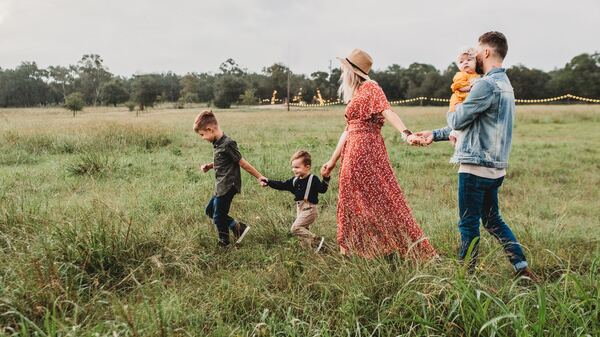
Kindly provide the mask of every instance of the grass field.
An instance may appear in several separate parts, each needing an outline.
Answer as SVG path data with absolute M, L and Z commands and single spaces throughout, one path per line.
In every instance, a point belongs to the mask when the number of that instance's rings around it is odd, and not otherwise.
M 335 250 L 337 179 L 335 171 L 330 191 L 321 198 L 319 221 L 313 231 L 324 234 L 330 245 L 324 254 L 317 255 L 299 250 L 297 241 L 287 234 L 295 212 L 291 194 L 261 188 L 250 175 L 243 173 L 244 192 L 235 198 L 232 214 L 254 226 L 242 246 L 225 251 L 217 250 L 214 229 L 203 210 L 213 191 L 214 175 L 199 173 L 198 164 L 212 161 L 212 146 L 198 138 L 190 128 L 199 109 L 153 109 L 139 117 L 123 108 L 90 108 L 75 118 L 63 109 L 0 109 L 0 334 L 24 336 L 540 336 L 598 336 L 600 332 L 600 105 L 558 105 L 550 106 L 519 106 L 510 168 L 500 195 L 503 215 L 525 247 L 532 269 L 544 279 L 539 286 L 513 280 L 511 267 L 497 243 L 486 233 L 482 234 L 482 264 L 476 275 L 468 275 L 455 260 L 458 243 L 456 194 L 457 168 L 448 163 L 452 148 L 445 142 L 422 148 L 405 146 L 396 132 L 386 125 L 384 136 L 397 177 L 418 220 L 442 257 L 442 261 L 421 265 L 406 261 L 344 259 Z M 343 108 L 286 111 L 274 109 L 240 108 L 216 112 L 224 131 L 239 142 L 243 156 L 269 178 L 290 178 L 289 157 L 297 148 L 311 151 L 316 168 L 329 157 L 344 126 Z M 413 131 L 444 125 L 444 107 L 394 107 Z

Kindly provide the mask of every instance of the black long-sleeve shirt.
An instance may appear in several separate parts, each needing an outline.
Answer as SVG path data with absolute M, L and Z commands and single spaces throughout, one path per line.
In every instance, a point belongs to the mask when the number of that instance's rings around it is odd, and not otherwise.
M 294 194 L 295 198 L 294 201 L 303 201 L 305 195 L 308 182 L 310 175 L 304 178 L 299 178 L 293 177 L 285 181 L 269 180 L 267 185 L 274 189 L 288 191 Z M 318 193 L 324 193 L 327 191 L 330 178 L 328 177 L 324 177 L 322 182 L 317 176 L 313 176 L 311 186 L 308 197 L 308 201 L 313 204 L 318 204 Z

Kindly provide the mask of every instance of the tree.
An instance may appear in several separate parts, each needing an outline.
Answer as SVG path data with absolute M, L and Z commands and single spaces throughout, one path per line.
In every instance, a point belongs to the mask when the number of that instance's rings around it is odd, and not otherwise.
M 162 91 L 161 95 L 164 101 L 174 102 L 178 100 L 180 96 L 181 87 L 180 82 L 181 77 L 171 72 L 165 74 L 161 74 L 161 81 Z
M 214 88 L 215 76 L 206 73 L 202 73 L 198 75 L 199 80 L 198 95 L 198 100 L 201 102 L 211 102 L 214 98 Z
M 317 71 L 312 73 L 311 73 L 310 77 L 316 87 L 320 89 L 322 92 L 327 90 L 329 83 L 328 79 L 330 75 L 326 72 L 322 71 Z
M 81 111 L 82 111 L 85 104 L 84 97 L 80 92 L 74 92 L 67 96 L 65 100 L 65 106 L 68 110 L 72 111 L 74 117 L 76 116 L 76 112 Z
M 125 83 L 122 79 L 114 78 L 109 81 L 102 84 L 101 88 L 101 92 L 102 102 L 105 104 L 111 104 L 116 107 L 118 104 L 126 102 L 129 98 L 129 92 L 127 87 Z
M 215 82 L 214 93 L 214 103 L 216 107 L 223 108 L 230 108 L 231 104 L 239 101 L 240 96 L 245 90 L 245 82 L 241 78 L 234 75 L 229 74 L 225 74 L 218 77 Z
M 24 62 L 13 70 L 10 69 L 4 70 L 0 73 L 0 105 L 5 107 L 12 106 L 19 107 L 40 105 L 44 105 L 48 102 L 49 87 L 44 80 L 47 76 L 47 72 L 39 68 L 35 62 Z
M 522 99 L 537 99 L 549 97 L 552 94 L 547 90 L 548 83 L 551 79 L 550 75 L 540 70 L 527 68 L 523 65 L 515 65 L 507 70 L 507 74 L 514 89 L 515 97 Z
M 242 76 L 246 74 L 246 70 L 241 68 L 232 58 L 228 59 L 219 66 L 219 69 L 223 75 L 224 74 L 238 76 Z
M 405 99 L 408 86 L 408 81 L 406 69 L 396 64 L 393 64 L 384 71 L 372 71 L 371 78 L 377 82 L 390 100 Z
M 256 89 L 252 88 L 247 88 L 244 92 L 240 97 L 240 100 L 241 104 L 246 105 L 255 105 L 259 102 L 255 95 Z
M 281 95 L 286 95 L 287 91 L 287 84 L 288 74 L 290 71 L 290 69 L 284 65 L 279 63 L 275 63 L 269 67 L 263 68 L 263 73 L 268 77 L 270 81 L 271 91 L 276 90 Z
M 198 94 L 200 86 L 200 80 L 197 74 L 193 73 L 188 73 L 180 79 L 179 83 L 181 88 L 180 93 L 180 97 L 182 97 L 184 102 L 186 103 L 196 102 L 199 98 Z M 191 102 L 188 100 L 192 100 Z
M 161 84 L 159 79 L 160 75 L 152 74 L 146 75 L 139 75 L 134 77 L 132 85 L 132 96 L 134 101 L 139 104 L 140 110 L 145 110 L 145 108 L 149 106 L 152 107 L 157 100 L 158 96 L 160 96 L 162 91 Z
M 255 93 L 254 94 L 257 99 L 270 99 L 272 95 L 273 89 L 270 83 L 270 79 L 263 74 L 259 74 L 253 73 L 245 76 L 246 82 L 248 87 L 255 89 Z
M 581 54 L 575 57 L 561 69 L 554 71 L 550 73 L 551 79 L 548 84 L 548 89 L 555 95 L 561 95 L 564 93 L 570 93 L 576 95 L 587 97 L 600 97 L 600 53 L 592 54 Z
M 77 81 L 82 92 L 83 93 L 87 103 L 96 106 L 100 99 L 101 89 L 102 84 L 110 79 L 113 76 L 103 64 L 103 60 L 98 54 L 85 54 L 78 63 L 76 70 L 77 69 L 79 77 Z
M 339 82 L 341 75 L 341 69 L 339 68 L 334 68 L 331 72 L 329 78 L 329 90 L 325 92 L 327 98 L 330 99 L 336 99 L 339 97 L 338 94 Z
M 48 69 L 48 74 L 51 81 L 50 86 L 62 95 L 64 103 L 68 94 L 72 89 L 75 79 L 76 68 L 73 66 L 64 67 L 62 66 L 49 66 Z

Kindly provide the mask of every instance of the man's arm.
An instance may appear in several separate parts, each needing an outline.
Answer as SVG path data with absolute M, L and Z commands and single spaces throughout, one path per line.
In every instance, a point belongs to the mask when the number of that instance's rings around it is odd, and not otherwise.
M 432 141 L 438 142 L 439 141 L 447 141 L 449 140 L 449 136 L 452 130 L 453 129 L 448 126 L 446 126 L 446 127 L 438 129 L 432 131 L 432 135 L 433 137 Z
M 466 128 L 485 111 L 490 107 L 493 99 L 493 86 L 484 80 L 479 80 L 474 84 L 470 93 L 462 104 L 456 104 L 454 112 L 448 112 L 447 117 L 448 127 L 455 130 L 462 130 Z

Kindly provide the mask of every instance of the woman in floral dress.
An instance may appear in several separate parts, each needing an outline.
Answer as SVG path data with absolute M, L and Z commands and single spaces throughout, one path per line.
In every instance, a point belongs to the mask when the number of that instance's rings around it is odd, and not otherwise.
M 368 258 L 384 256 L 397 252 L 404 257 L 422 260 L 434 257 L 436 253 L 414 218 L 393 172 L 381 132 L 381 128 L 386 120 L 399 130 L 406 141 L 413 144 L 420 143 L 424 140 L 412 134 L 404 125 L 399 116 L 390 110 L 390 106 L 384 93 L 377 83 L 369 79 L 368 74 L 372 65 L 372 58 L 365 52 L 356 48 L 347 58 L 341 59 L 342 81 L 339 92 L 347 104 L 346 115 L 347 125 L 331 158 L 321 169 L 322 176 L 328 176 L 341 157 L 337 219 L 338 226 L 337 240 L 343 255 L 356 255 Z

